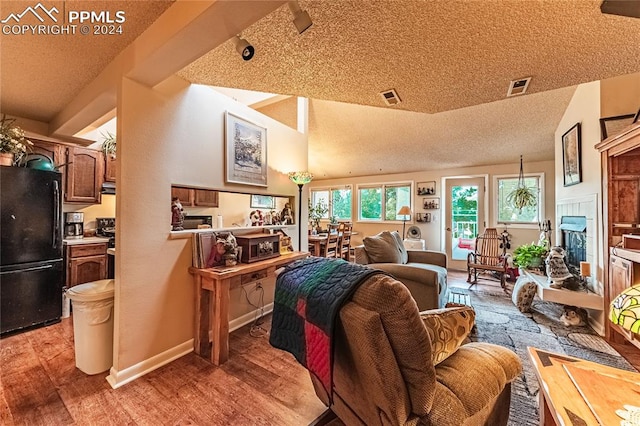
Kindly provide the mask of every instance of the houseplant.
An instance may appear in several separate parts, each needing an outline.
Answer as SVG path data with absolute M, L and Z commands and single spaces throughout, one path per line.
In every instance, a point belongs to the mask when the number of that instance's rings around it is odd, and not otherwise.
M 116 136 L 111 133 L 107 131 L 106 135 L 102 133 L 103 141 L 101 146 L 102 150 L 105 155 L 109 155 L 115 158 L 116 152 Z
M 309 201 L 309 219 L 311 220 L 312 230 L 316 230 L 317 232 L 321 232 L 320 224 L 320 220 L 326 215 L 328 211 L 328 205 L 321 201 L 312 206 L 311 201 Z
M 513 260 L 515 265 L 521 268 L 527 269 L 540 268 L 544 263 L 544 259 L 548 252 L 548 248 L 546 242 L 542 241 L 540 245 L 535 243 L 521 245 L 514 250 L 513 255 Z
M 520 156 L 520 168 L 517 188 L 509 193 L 506 198 L 507 203 L 512 204 L 520 213 L 524 207 L 532 207 L 536 205 L 537 198 L 534 190 L 526 186 L 523 171 L 523 167 L 522 156 Z
M 5 114 L 3 114 L 0 120 L 0 165 L 6 165 L 10 166 L 20 160 L 27 152 L 32 144 L 32 142 L 25 138 L 25 132 L 19 127 L 14 125 L 15 119 L 7 118 Z

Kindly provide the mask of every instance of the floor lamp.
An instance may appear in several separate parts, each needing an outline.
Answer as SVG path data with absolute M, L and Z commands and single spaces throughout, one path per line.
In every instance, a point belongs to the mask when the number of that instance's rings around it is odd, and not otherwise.
M 313 177 L 312 173 L 306 172 L 290 172 L 288 175 L 291 181 L 298 185 L 299 191 L 299 206 L 297 215 L 298 217 L 298 241 L 299 251 L 303 251 L 301 249 L 302 240 L 301 242 L 302 229 L 301 222 L 302 200 L 302 189 L 304 185 L 312 181 Z
M 400 210 L 398 211 L 397 215 L 402 215 L 403 217 L 403 232 L 402 236 L 404 240 L 405 238 L 405 234 L 406 216 L 411 215 L 411 211 L 409 206 L 402 206 Z

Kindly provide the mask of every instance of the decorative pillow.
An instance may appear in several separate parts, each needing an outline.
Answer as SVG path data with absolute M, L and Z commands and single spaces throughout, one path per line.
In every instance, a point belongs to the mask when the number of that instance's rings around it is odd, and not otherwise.
M 396 240 L 392 234 L 388 231 L 384 231 L 376 235 L 363 238 L 364 247 L 371 263 L 401 263 L 402 259 Z
M 405 264 L 408 262 L 408 253 L 405 246 L 404 245 L 402 238 L 398 232 L 396 231 L 392 231 L 391 233 L 394 238 L 396 242 L 397 247 L 400 253 L 400 257 L 401 257 L 400 263 Z
M 532 303 L 537 290 L 537 283 L 525 276 L 520 276 L 515 283 L 512 295 L 512 300 L 514 304 L 519 310 L 521 312 L 530 312 Z
M 456 351 L 461 345 L 469 334 L 475 323 L 475 312 L 471 307 L 465 306 L 424 311 L 420 313 L 423 322 L 431 340 L 432 346 L 432 361 L 434 366 L 443 361 Z

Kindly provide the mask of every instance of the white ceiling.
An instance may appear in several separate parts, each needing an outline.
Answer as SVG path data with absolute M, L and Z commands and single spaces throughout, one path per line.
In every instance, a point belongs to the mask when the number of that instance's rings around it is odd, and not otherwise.
M 640 19 L 601 14 L 599 0 L 532 1 L 506 0 L 458 1 L 414 0 L 308 0 L 299 3 L 312 17 L 314 26 L 299 36 L 291 22 L 291 11 L 285 3 L 241 32 L 256 48 L 256 55 L 249 63 L 242 60 L 228 40 L 177 73 L 191 82 L 310 98 L 309 168 L 317 176 L 336 177 L 515 162 L 522 153 L 527 161 L 553 159 L 553 135 L 577 84 L 640 71 Z M 44 1 L 45 5 L 127 10 L 126 37 L 1 36 L 1 112 L 47 123 L 57 116 L 97 74 L 171 5 L 169 1 Z M 505 99 L 510 79 L 533 76 L 527 95 Z M 404 102 L 394 107 L 384 107 L 378 92 L 394 87 Z M 216 21 L 222 23 L 251 2 L 222 2 L 216 13 L 231 14 Z M 0 17 L 34 3 L 28 1 L 0 2 Z

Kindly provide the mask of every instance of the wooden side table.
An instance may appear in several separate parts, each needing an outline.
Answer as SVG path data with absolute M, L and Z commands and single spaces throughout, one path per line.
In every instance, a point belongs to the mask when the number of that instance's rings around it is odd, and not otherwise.
M 292 252 L 273 258 L 248 264 L 239 264 L 229 267 L 224 266 L 205 269 L 190 267 L 189 272 L 193 275 L 196 286 L 196 314 L 194 348 L 195 352 L 215 365 L 220 365 L 228 360 L 229 352 L 229 314 L 230 290 L 251 282 L 275 276 L 275 270 L 299 259 L 305 258 L 310 254 L 306 252 Z M 211 342 L 209 338 L 209 330 L 212 330 Z
M 603 380 L 595 380 L 590 383 L 582 383 L 585 392 L 589 394 L 597 394 L 601 396 L 594 399 L 593 403 L 598 403 L 602 411 L 608 414 L 615 413 L 615 409 L 621 409 L 624 403 L 632 404 L 634 396 L 630 390 L 626 392 L 632 399 L 626 402 L 618 399 L 615 394 L 609 395 L 607 386 L 603 385 L 603 381 L 618 378 L 619 387 L 640 382 L 640 374 L 622 370 L 585 360 L 529 347 L 528 352 L 540 385 L 539 397 L 540 401 L 540 425 L 546 426 L 565 425 L 574 425 L 595 426 L 608 423 L 600 423 L 578 389 L 568 372 L 574 368 L 585 369 L 600 376 Z

